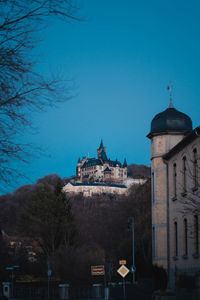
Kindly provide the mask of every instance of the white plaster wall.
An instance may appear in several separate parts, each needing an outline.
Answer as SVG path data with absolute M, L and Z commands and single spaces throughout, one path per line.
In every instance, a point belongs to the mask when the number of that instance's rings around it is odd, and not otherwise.
M 82 185 L 74 186 L 70 183 L 69 183 L 63 187 L 63 191 L 67 193 L 83 193 L 84 196 L 90 196 L 94 194 L 108 193 L 115 194 L 126 194 L 128 193 L 128 189 L 126 188 L 115 187 L 105 186 L 100 186 L 102 185 L 96 186 Z
M 197 150 L 198 162 L 198 168 L 200 171 L 200 137 L 186 147 L 179 153 L 173 156 L 169 161 L 169 206 L 170 228 L 170 265 L 172 269 L 183 270 L 187 272 L 194 273 L 198 270 L 200 270 L 200 257 L 193 258 L 194 250 L 194 215 L 197 211 L 198 207 L 198 214 L 200 211 L 200 176 L 198 179 L 199 184 L 198 190 L 194 191 L 191 189 L 194 187 L 193 180 L 193 165 L 192 161 L 193 155 L 193 149 L 196 148 Z M 183 257 L 184 252 L 183 243 L 184 238 L 183 235 L 183 222 L 184 218 L 187 218 L 188 224 L 188 256 L 185 260 Z M 187 170 L 186 171 L 186 188 L 187 192 L 183 197 L 182 191 L 183 193 L 182 178 L 183 174 L 182 167 L 182 159 L 185 155 L 187 160 L 186 165 Z M 175 259 L 174 245 L 175 243 L 174 232 L 174 222 L 176 221 L 178 225 L 178 255 Z M 174 190 L 174 183 L 173 166 L 175 162 L 177 166 L 177 196 L 175 199 Z M 199 241 L 200 243 L 200 236 Z M 199 249 L 200 251 L 200 244 Z M 200 233 L 200 227 L 199 230 Z
M 182 134 L 169 134 L 165 133 L 167 134 L 155 135 L 151 140 L 151 159 L 152 193 L 152 224 L 155 236 L 153 242 L 153 264 L 161 266 L 167 269 L 167 260 L 168 256 L 167 245 L 167 207 L 167 169 L 166 165 L 161 157 L 165 154 L 181 140 L 182 140 L 183 136 Z

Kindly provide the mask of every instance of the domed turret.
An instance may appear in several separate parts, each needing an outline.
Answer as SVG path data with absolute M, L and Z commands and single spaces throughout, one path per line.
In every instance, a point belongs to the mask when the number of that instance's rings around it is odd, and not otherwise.
M 174 108 L 171 102 L 168 108 L 164 111 L 156 115 L 153 119 L 151 123 L 151 130 L 148 136 L 152 136 L 152 134 L 160 133 L 173 132 L 187 132 L 192 130 L 192 122 L 189 116 L 179 111 Z
M 168 89 L 170 90 L 170 104 L 168 108 L 154 117 L 151 123 L 151 130 L 147 137 L 151 139 L 151 176 L 152 198 L 152 242 L 153 250 L 152 261 L 154 265 L 162 266 L 166 270 L 168 270 L 169 252 L 170 247 L 169 244 L 169 237 L 171 233 L 171 229 L 169 221 L 169 204 L 171 201 L 171 196 L 169 193 L 169 185 L 174 185 L 174 178 L 168 179 L 174 176 L 173 162 L 172 165 L 172 169 L 169 170 L 168 166 L 165 161 L 164 156 L 179 143 L 183 140 L 187 133 L 192 130 L 192 122 L 189 116 L 175 109 L 172 104 L 171 93 L 172 86 L 170 85 Z

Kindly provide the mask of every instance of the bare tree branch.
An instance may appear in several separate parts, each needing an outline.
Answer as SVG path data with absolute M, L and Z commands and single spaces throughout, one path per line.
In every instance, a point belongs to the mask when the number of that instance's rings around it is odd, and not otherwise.
M 19 171 L 9 166 L 11 160 L 27 162 L 30 154 L 26 145 L 18 143 L 17 140 L 26 126 L 31 126 L 30 113 L 41 110 L 48 106 L 54 107 L 57 103 L 68 100 L 72 97 L 72 91 L 70 87 L 71 82 L 62 80 L 59 77 L 45 78 L 35 72 L 34 70 L 37 63 L 34 59 L 31 52 L 36 46 L 38 42 L 37 33 L 44 28 L 51 16 L 60 17 L 67 22 L 71 20 L 81 20 L 78 16 L 78 8 L 75 4 L 75 0 L 34 0 L 30 1 L 22 0 L 0 0 L 0 182 L 7 183 L 11 181 L 11 176 L 16 177 Z

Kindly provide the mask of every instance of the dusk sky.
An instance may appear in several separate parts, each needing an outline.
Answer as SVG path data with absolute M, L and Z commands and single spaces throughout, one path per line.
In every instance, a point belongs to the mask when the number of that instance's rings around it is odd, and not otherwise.
M 22 169 L 29 180 L 21 179 L 17 186 L 33 182 L 48 174 L 56 173 L 62 177 L 68 177 L 74 174 L 78 158 L 89 154 L 91 158 L 95 156 L 102 137 L 109 158 L 123 161 L 125 156 L 128 164 L 132 163 L 150 165 L 150 142 L 146 137 L 150 129 L 150 124 L 154 115 L 166 109 L 169 104 L 169 93 L 166 88 L 171 79 L 173 86 L 173 103 L 176 108 L 190 116 L 194 127 L 199 126 L 200 83 L 200 1 L 190 0 L 142 0 L 138 1 L 132 0 L 83 0 L 78 2 L 81 9 L 79 13 L 85 20 L 81 22 L 66 23 L 53 20 L 51 24 L 43 33 L 43 39 L 34 51 L 38 54 L 38 61 L 37 70 L 45 74 L 59 72 L 63 77 L 74 78 L 74 98 L 63 104 L 59 104 L 57 108 L 49 108 L 44 112 L 33 114 L 32 118 L 37 129 L 37 134 L 32 135 L 28 130 L 24 137 L 25 141 L 33 143 L 45 149 L 45 154 L 32 161 Z M 6 191 L 13 191 L 13 187 L 8 187 Z

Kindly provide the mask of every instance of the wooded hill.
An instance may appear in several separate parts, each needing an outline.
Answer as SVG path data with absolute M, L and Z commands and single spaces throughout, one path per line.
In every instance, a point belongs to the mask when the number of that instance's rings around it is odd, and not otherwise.
M 150 188 L 150 179 L 143 185 L 133 186 L 129 195 L 125 196 L 103 194 L 85 198 L 81 195 L 65 196 L 61 191 L 62 181 L 58 175 L 52 174 L 38 180 L 36 184 L 22 186 L 13 193 L 0 197 L 0 213 L 1 227 L 10 237 L 10 241 L 13 237 L 27 241 L 12 252 L 4 250 L 9 244 L 1 237 L 1 251 L 4 251 L 1 270 L 5 270 L 4 265 L 20 264 L 21 277 L 29 275 L 33 278 L 46 277 L 46 260 L 52 260 L 53 277 L 58 280 L 77 283 L 92 282 L 97 279 L 91 277 L 90 270 L 92 265 L 105 264 L 109 281 L 122 281 L 116 270 L 119 266 L 119 259 L 126 259 L 128 268 L 132 263 L 132 237 L 130 229 L 129 218 L 134 216 L 135 222 L 135 262 L 137 269 L 137 276 L 146 276 L 150 274 L 151 264 L 151 211 Z M 26 243 L 35 247 L 33 250 L 37 253 L 37 260 L 30 262 Z M 1 271 L 1 279 L 6 279 L 5 271 Z M 128 275 L 127 280 L 131 280 L 131 275 Z
M 130 164 L 132 165 L 128 165 L 127 170 L 128 176 L 135 178 L 150 178 L 150 167 L 149 167 L 145 165 L 144 165 Z

